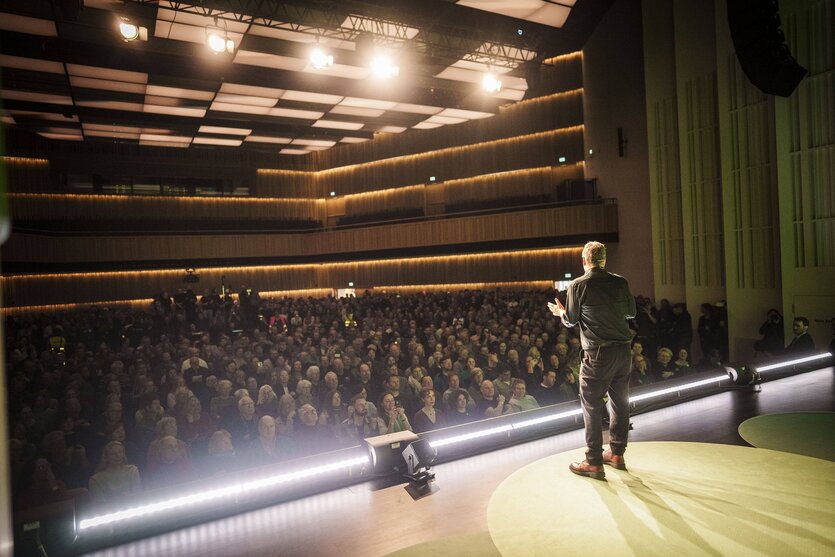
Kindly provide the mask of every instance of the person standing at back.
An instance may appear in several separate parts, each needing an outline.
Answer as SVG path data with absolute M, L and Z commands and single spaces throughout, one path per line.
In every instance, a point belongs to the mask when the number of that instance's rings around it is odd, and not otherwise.
M 580 373 L 580 397 L 584 418 L 587 449 L 585 461 L 570 464 L 569 468 L 573 473 L 598 479 L 605 479 L 604 463 L 622 470 L 626 469 L 624 454 L 627 444 L 629 424 L 629 378 L 631 370 L 631 333 L 627 320 L 636 316 L 636 305 L 626 278 L 606 271 L 606 249 L 604 244 L 592 241 L 587 243 L 582 250 L 582 261 L 585 274 L 573 281 L 568 287 L 565 306 L 557 299 L 547 305 L 554 315 L 560 317 L 567 327 L 579 326 L 583 355 Z M 602 420 L 604 397 L 608 393 L 611 406 L 610 429 L 610 449 L 603 451 Z

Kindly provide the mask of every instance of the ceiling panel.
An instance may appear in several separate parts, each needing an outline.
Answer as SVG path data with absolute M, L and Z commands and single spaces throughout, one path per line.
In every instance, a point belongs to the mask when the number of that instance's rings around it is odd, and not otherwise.
M 148 145 L 188 147 L 193 144 L 224 148 L 239 144 L 255 148 L 308 140 L 327 142 L 287 148 L 304 151 L 333 147 L 337 135 L 348 133 L 338 143 L 367 142 L 374 132 L 399 133 L 451 125 L 496 114 L 500 106 L 524 99 L 527 87 L 521 64 L 539 54 L 550 57 L 577 51 L 605 12 L 585 7 L 612 3 L 608 0 L 575 3 L 571 0 L 441 0 L 429 2 L 291 2 L 167 0 L 87 0 L 76 18 L 66 20 L 50 3 L 12 0 L 0 7 L 0 62 L 5 78 L 0 97 L 16 110 L 1 113 L 4 125 L 20 127 L 54 139 L 80 138 L 137 142 Z M 394 50 L 402 72 L 390 80 L 370 79 L 369 59 L 375 48 Z M 151 31 L 147 41 L 123 42 L 113 28 L 116 13 L 131 13 Z M 207 25 L 224 29 L 237 47 L 233 54 L 212 55 L 205 46 Z M 317 45 L 335 56 L 333 66 L 315 69 L 307 58 L 312 46 Z M 491 94 L 481 91 L 481 81 L 488 70 L 501 77 L 502 90 Z M 66 124 L 80 128 L 73 133 L 57 127 Z M 567 35 L 555 26 L 568 25 Z M 581 16 L 565 19 L 579 9 Z
M 0 13 L 0 29 L 4 30 L 41 36 L 58 37 L 57 30 L 53 21 L 19 15 L 10 13 Z
M 0 54 L 0 66 L 7 68 L 13 68 L 37 71 L 48 73 L 61 74 L 65 73 L 63 64 L 59 62 L 7 55 Z

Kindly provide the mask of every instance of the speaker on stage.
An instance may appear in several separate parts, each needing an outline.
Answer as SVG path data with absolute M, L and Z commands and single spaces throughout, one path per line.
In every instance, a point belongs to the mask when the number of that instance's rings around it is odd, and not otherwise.
M 727 0 L 728 22 L 737 57 L 744 72 L 753 85 L 768 94 L 786 97 L 790 96 L 802 79 L 808 72 L 794 59 L 785 42 L 785 37 L 782 31 L 777 0 Z

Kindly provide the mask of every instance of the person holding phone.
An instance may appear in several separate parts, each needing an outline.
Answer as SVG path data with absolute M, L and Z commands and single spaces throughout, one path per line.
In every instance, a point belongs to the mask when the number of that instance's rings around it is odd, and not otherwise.
M 587 243 L 582 250 L 582 261 L 585 274 L 571 282 L 567 290 L 565 305 L 558 298 L 547 307 L 569 327 L 579 325 L 583 357 L 580 369 L 580 397 L 584 418 L 587 449 L 585 461 L 570 464 L 569 468 L 572 473 L 601 480 L 605 479 L 604 463 L 619 469 L 626 469 L 624 457 L 629 429 L 629 382 L 632 359 L 630 342 L 632 337 L 627 321 L 636 315 L 636 305 L 626 279 L 605 270 L 606 249 L 604 244 L 592 241 Z M 602 429 L 604 397 L 608 393 L 612 409 L 610 428 L 610 449 L 603 451 Z

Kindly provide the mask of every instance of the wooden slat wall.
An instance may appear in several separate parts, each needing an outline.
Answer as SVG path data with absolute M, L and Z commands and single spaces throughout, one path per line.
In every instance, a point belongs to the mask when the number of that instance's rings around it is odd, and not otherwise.
M 578 206 L 556 207 L 509 213 L 423 221 L 362 228 L 291 234 L 132 236 L 64 236 L 50 237 L 28 234 L 14 234 L 3 247 L 4 260 L 12 262 L 131 262 L 152 260 L 178 260 L 283 257 L 389 250 L 401 250 L 414 247 L 499 241 L 540 237 L 554 237 L 611 233 L 617 232 L 617 206 L 611 203 Z
M 398 285 L 433 284 L 546 280 L 569 273 L 580 274 L 580 247 L 478 254 L 458 254 L 451 256 L 425 257 L 323 264 L 283 265 L 200 269 L 201 282 L 192 286 L 196 291 L 219 286 L 223 276 L 227 285 L 236 290 L 242 285 L 249 285 L 264 291 L 282 291 L 345 287 L 351 280 L 359 289 L 379 285 L 394 286 Z M 163 289 L 174 290 L 182 286 L 183 271 L 167 270 L 15 276 L 0 278 L 6 307 L 85 303 L 103 300 L 132 300 L 144 298 Z
M 324 194 L 334 191 L 338 195 L 343 195 L 425 183 L 433 176 L 442 181 L 472 177 L 493 173 L 555 165 L 559 156 L 564 156 L 568 164 L 584 161 L 582 124 L 576 126 L 520 135 L 513 137 L 406 155 L 310 173 L 310 176 L 317 185 L 314 189 Z M 286 171 L 262 169 L 258 173 L 258 194 L 266 197 L 279 196 L 296 197 L 281 188 L 284 179 L 297 179 L 297 172 L 288 175 Z
M 8 194 L 10 211 L 14 221 L 51 220 L 118 219 L 124 221 L 139 222 L 149 219 L 157 221 L 175 219 L 200 221 L 210 225 L 213 220 L 253 219 L 264 220 L 272 219 L 285 220 L 312 220 L 325 222 L 325 199 L 234 198 L 215 198 L 144 196 L 35 194 Z
M 341 146 L 312 154 L 316 168 L 324 169 L 369 162 L 394 157 L 443 149 L 451 147 L 518 136 L 522 134 L 575 126 L 583 123 L 583 103 L 582 76 L 580 71 L 576 83 L 566 84 L 569 90 L 515 103 L 501 110 L 497 115 L 490 118 L 452 125 L 430 130 L 413 130 L 407 134 L 393 134 L 383 135 L 368 142 Z M 581 60 L 578 56 L 572 63 L 581 66 Z

